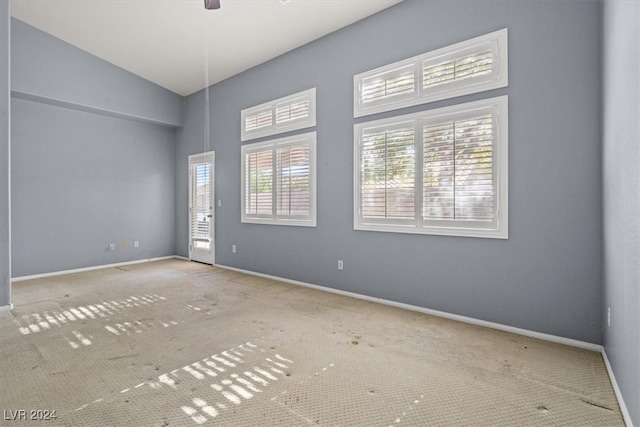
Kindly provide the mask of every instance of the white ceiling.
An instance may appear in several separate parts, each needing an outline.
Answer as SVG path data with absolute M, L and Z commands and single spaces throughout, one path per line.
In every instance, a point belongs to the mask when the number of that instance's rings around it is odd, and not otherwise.
M 221 8 L 217 10 L 205 10 L 203 0 L 11 0 L 12 16 L 116 65 L 181 95 L 187 95 L 282 54 L 402 1 L 398 0 L 221 0 Z M 208 61 L 208 79 L 205 71 Z

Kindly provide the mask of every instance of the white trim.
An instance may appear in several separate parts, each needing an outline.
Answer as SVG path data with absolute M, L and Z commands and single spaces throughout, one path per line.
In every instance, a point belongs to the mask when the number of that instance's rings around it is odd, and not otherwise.
M 241 110 L 241 141 L 245 141 L 253 139 L 306 128 L 313 127 L 316 125 L 316 87 L 306 90 L 245 109 Z M 277 110 L 284 105 L 294 103 L 294 101 L 308 102 L 309 108 L 309 115 L 301 118 L 288 121 L 288 123 L 280 124 L 277 121 Z M 249 131 L 246 128 L 247 117 L 255 113 L 267 113 L 271 115 L 271 124 Z
M 601 347 L 601 354 L 603 358 L 616 397 L 625 423 L 627 427 L 633 427 L 633 423 L 630 414 L 626 405 L 621 391 L 616 380 L 614 373 L 609 361 L 604 347 Z
M 7 311 L 12 311 L 14 307 L 12 302 L 10 305 L 5 306 L 1 306 L 0 309 L 0 313 Z
M 165 260 L 177 258 L 175 256 L 166 256 L 160 257 L 124 262 L 104 265 L 102 265 L 75 269 L 59 271 L 47 273 L 12 278 L 12 282 L 18 282 L 23 281 L 57 276 L 78 273 L 97 270 L 117 267 L 131 265 L 146 263 Z
M 216 267 L 291 284 L 323 291 L 390 306 L 435 316 L 447 319 L 507 332 L 551 342 L 592 351 L 600 352 L 603 349 L 601 345 L 581 341 L 524 329 L 487 321 L 450 313 L 384 299 L 336 289 L 332 288 L 265 274 L 219 264 L 213 264 Z
M 490 90 L 508 86 L 508 28 L 500 30 L 451 45 L 406 59 L 363 72 L 354 76 L 353 96 L 354 118 L 432 102 Z M 427 89 L 423 89 L 423 68 L 425 63 L 435 63 L 454 60 L 462 55 L 479 50 L 491 49 L 494 63 L 490 73 L 464 79 L 454 80 Z M 361 93 L 364 79 L 383 78 L 409 66 L 413 66 L 413 72 L 414 90 L 410 93 L 394 95 L 374 101 L 369 105 L 363 105 Z

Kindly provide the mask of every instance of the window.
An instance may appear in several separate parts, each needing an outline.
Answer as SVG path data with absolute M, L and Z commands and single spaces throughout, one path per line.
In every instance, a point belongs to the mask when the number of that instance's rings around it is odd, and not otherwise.
M 507 96 L 495 98 L 355 125 L 355 184 L 354 229 L 365 230 L 478 237 L 508 238 L 507 191 Z
M 507 51 L 507 28 L 499 31 L 482 36 L 385 66 L 354 76 L 354 118 L 367 115 L 430 102 L 507 86 L 508 82 Z
M 315 105 L 316 90 L 314 88 L 275 100 L 270 102 L 246 109 L 241 111 L 241 140 L 243 141 L 276 134 L 289 131 L 302 129 L 315 126 L 316 122 Z
M 242 159 L 242 222 L 305 226 L 316 226 L 315 187 L 315 164 L 316 132 L 304 134 L 257 143 L 243 145 L 241 149 Z

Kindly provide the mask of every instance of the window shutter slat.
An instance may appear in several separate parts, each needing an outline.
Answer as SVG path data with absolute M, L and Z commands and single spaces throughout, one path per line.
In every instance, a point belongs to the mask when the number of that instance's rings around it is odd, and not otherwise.
M 211 167 L 209 163 L 196 163 L 190 163 L 190 172 L 192 183 L 191 187 L 190 216 L 191 223 L 190 230 L 191 243 L 194 248 L 209 249 L 211 242 L 210 231 L 211 223 L 209 215 L 212 204 L 211 195 Z
M 246 156 L 246 170 L 245 183 L 246 187 L 245 191 L 246 197 L 245 211 L 247 214 L 262 215 L 272 215 L 272 176 L 273 172 L 272 157 L 272 151 L 264 151 L 251 153 Z
M 211 205 L 210 194 L 210 168 L 209 164 L 194 164 L 192 171 L 192 176 L 193 182 L 192 201 L 191 206 L 195 207 L 191 209 L 191 220 L 195 227 L 192 227 L 192 239 L 209 239 L 209 224 L 207 220 L 208 209 Z
M 494 193 L 493 182 L 486 178 L 493 175 L 493 120 L 491 114 L 470 120 L 456 122 L 456 219 L 483 221 L 491 221 L 494 216 Z
M 277 215 L 283 215 L 294 216 L 301 215 L 305 216 L 310 214 L 310 171 L 309 167 L 310 153 L 310 146 L 306 144 L 288 146 L 277 150 L 277 185 L 278 189 L 277 194 Z
M 486 49 L 481 51 L 455 58 L 435 65 L 428 65 L 428 61 L 424 61 L 422 72 L 423 81 L 422 90 L 427 90 L 443 84 L 492 73 L 494 64 L 494 54 L 492 49 Z
M 254 131 L 263 128 L 268 127 L 273 125 L 273 119 L 271 111 L 265 111 L 260 113 L 253 115 L 247 117 L 245 121 L 245 131 Z
M 454 137 L 454 128 L 453 123 L 446 123 L 437 125 L 425 126 L 423 132 L 423 219 L 452 219 L 454 214 L 454 173 L 455 169 L 453 145 Z
M 399 68 L 380 75 L 375 76 L 368 78 L 362 80 L 361 99 L 362 104 L 388 99 L 399 95 L 403 95 L 415 93 L 415 66 L 412 64 Z
M 278 105 L 276 109 L 276 123 L 281 124 L 293 121 L 307 118 L 310 114 L 310 104 L 308 100 L 295 100 L 289 103 Z
M 424 158 L 424 175 L 423 218 L 428 219 L 437 219 L 487 221 L 494 219 L 493 148 L 493 131 L 492 116 L 488 115 L 468 120 L 461 120 L 437 125 L 425 126 L 423 130 Z
M 384 218 L 413 219 L 415 214 L 415 131 L 413 127 L 368 133 L 363 134 L 363 143 L 361 152 L 362 178 L 363 185 L 361 202 L 362 216 L 372 218 Z

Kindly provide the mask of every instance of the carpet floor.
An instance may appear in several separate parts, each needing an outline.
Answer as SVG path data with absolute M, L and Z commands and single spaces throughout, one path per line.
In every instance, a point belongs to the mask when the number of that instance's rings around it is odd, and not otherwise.
M 601 354 L 574 348 L 204 265 L 180 260 L 169 260 L 19 282 L 13 285 L 14 310 L 0 312 L 0 424 L 10 426 L 320 426 L 521 426 L 529 425 L 624 426 L 623 420 Z

